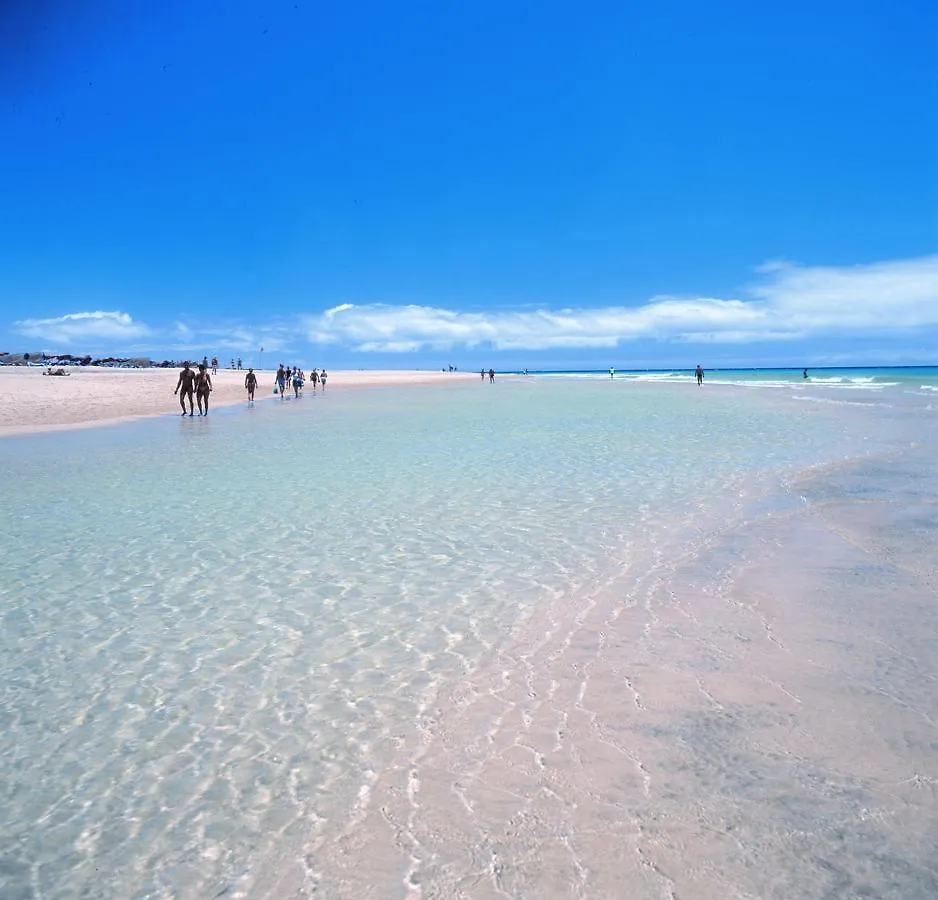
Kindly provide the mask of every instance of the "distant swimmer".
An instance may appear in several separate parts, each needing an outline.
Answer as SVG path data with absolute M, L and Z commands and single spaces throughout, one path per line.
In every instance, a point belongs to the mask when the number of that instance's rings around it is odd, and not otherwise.
M 201 417 L 201 415 L 208 415 L 209 407 L 209 395 L 213 389 L 210 375 L 205 364 L 201 364 L 195 378 L 196 394 L 196 398 Z
M 695 376 L 699 387 L 704 379 L 704 371 L 698 363 L 695 370 Z
M 194 412 L 193 396 L 195 383 L 195 372 L 191 369 L 188 361 L 186 361 L 179 377 L 174 395 L 179 395 L 182 409 L 182 415 L 186 416 L 186 406 L 185 401 L 188 396 L 189 410 L 188 415 L 192 416 Z
M 803 372 L 803 377 L 804 379 L 808 379 L 809 377 L 807 369 L 804 369 Z
M 613 379 L 615 374 L 615 369 L 611 366 L 609 370 L 610 378 Z
M 248 399 L 249 403 L 254 403 L 254 395 L 257 384 L 257 378 L 253 371 L 253 368 L 249 368 L 247 375 L 245 377 L 245 387 L 248 393 Z

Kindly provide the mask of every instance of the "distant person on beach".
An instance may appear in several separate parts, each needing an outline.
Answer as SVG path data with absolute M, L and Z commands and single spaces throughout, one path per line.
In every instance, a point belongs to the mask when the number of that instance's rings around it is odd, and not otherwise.
M 698 386 L 702 385 L 702 381 L 704 380 L 704 371 L 698 363 L 695 370 L 695 375 Z
M 282 399 L 283 400 L 286 382 L 286 372 L 281 362 L 278 368 L 276 375 L 276 386 Z
M 196 400 L 200 411 L 200 415 L 208 415 L 209 407 L 209 395 L 213 389 L 210 375 L 205 364 L 201 364 L 195 378 Z
M 310 380 L 312 384 L 313 391 L 315 392 L 317 388 L 317 385 L 320 379 L 317 369 L 314 368 L 311 373 Z
M 194 404 L 193 399 L 195 376 L 195 372 L 191 369 L 188 361 L 186 361 L 179 377 L 174 395 L 179 395 L 182 409 L 182 415 L 186 415 L 186 406 L 185 401 L 188 396 L 189 403 L 189 416 L 194 415 Z
M 243 370 L 242 361 L 243 360 L 239 357 L 237 360 L 237 369 L 239 370 Z
M 293 372 L 292 383 L 296 399 L 298 399 L 300 390 L 303 384 L 303 379 L 298 369 L 294 368 Z
M 481 378 L 484 383 L 484 381 L 486 376 L 486 372 L 483 368 L 480 372 Z
M 614 378 L 615 371 L 614 367 L 610 367 L 609 372 L 611 380 L 612 379 Z
M 254 403 L 254 395 L 257 383 L 257 378 L 253 371 L 253 368 L 249 368 L 247 375 L 245 377 L 245 387 L 248 393 L 248 399 L 249 403 Z
M 809 377 L 807 369 L 804 369 L 803 372 L 803 377 L 804 379 L 808 379 Z
M 213 357 L 211 362 L 212 370 L 212 375 L 217 375 L 218 360 L 217 357 Z
M 495 372 L 491 367 L 488 372 L 489 380 L 490 384 L 494 382 L 495 374 Z
M 201 365 L 206 368 L 208 367 L 208 360 L 207 356 L 203 356 L 203 361 Z
M 326 371 L 323 369 L 319 375 L 319 378 L 323 392 L 325 391 L 327 378 L 328 376 Z

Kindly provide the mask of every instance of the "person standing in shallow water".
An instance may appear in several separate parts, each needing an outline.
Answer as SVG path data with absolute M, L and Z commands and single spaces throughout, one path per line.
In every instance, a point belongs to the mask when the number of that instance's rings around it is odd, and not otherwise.
M 253 371 L 253 368 L 249 368 L 247 375 L 245 377 L 245 387 L 248 393 L 248 402 L 252 404 L 254 403 L 254 395 L 257 383 L 257 378 Z
M 195 378 L 196 400 L 200 411 L 200 415 L 208 415 L 209 405 L 209 395 L 212 390 L 211 376 L 207 370 L 207 366 L 203 364 L 199 366 L 199 371 Z
M 326 388 L 326 384 L 328 376 L 326 370 L 322 370 L 319 375 L 319 379 L 321 386 L 323 393 Z
M 495 374 L 495 372 L 491 367 L 488 371 L 489 380 L 490 384 L 494 382 Z
M 286 372 L 281 362 L 276 374 L 276 385 L 280 395 L 283 400 L 286 380 Z
M 186 399 L 188 396 L 189 406 L 188 416 L 192 416 L 194 411 L 193 395 L 194 391 L 195 373 L 190 367 L 189 362 L 186 361 L 182 370 L 180 373 L 174 395 L 179 395 L 182 409 L 182 416 L 186 415 Z
M 702 385 L 702 382 L 704 378 L 704 372 L 701 366 L 698 364 L 695 370 L 695 375 L 697 382 L 698 386 Z

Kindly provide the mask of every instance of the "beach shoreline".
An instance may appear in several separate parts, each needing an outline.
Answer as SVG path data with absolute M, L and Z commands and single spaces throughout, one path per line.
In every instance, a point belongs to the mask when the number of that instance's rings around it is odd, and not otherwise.
M 55 432 L 115 425 L 137 420 L 180 414 L 179 398 L 173 394 L 180 368 L 131 369 L 83 367 L 66 368 L 67 376 L 47 376 L 40 367 L 0 367 L 0 437 Z M 328 391 L 466 382 L 473 379 L 473 373 L 415 370 L 345 370 L 330 372 Z M 213 378 L 210 410 L 246 403 L 245 370 L 220 369 Z M 257 403 L 273 398 L 274 370 L 258 370 Z

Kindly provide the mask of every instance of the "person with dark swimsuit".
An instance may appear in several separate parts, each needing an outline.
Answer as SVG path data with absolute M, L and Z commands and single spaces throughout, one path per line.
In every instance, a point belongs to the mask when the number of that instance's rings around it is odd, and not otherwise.
M 174 394 L 180 396 L 183 417 L 187 414 L 185 401 L 188 396 L 189 410 L 188 415 L 192 417 L 194 410 L 193 397 L 195 377 L 195 372 L 191 369 L 188 361 L 186 361 L 180 374 Z
M 201 364 L 195 378 L 196 392 L 196 400 L 200 411 L 200 415 L 208 415 L 209 405 L 209 395 L 212 390 L 212 386 L 211 377 L 207 370 L 207 365 Z
M 249 368 L 248 372 L 245 378 L 245 387 L 248 393 L 248 399 L 249 403 L 254 403 L 254 395 L 257 383 L 257 377 L 253 372 L 253 368 Z

